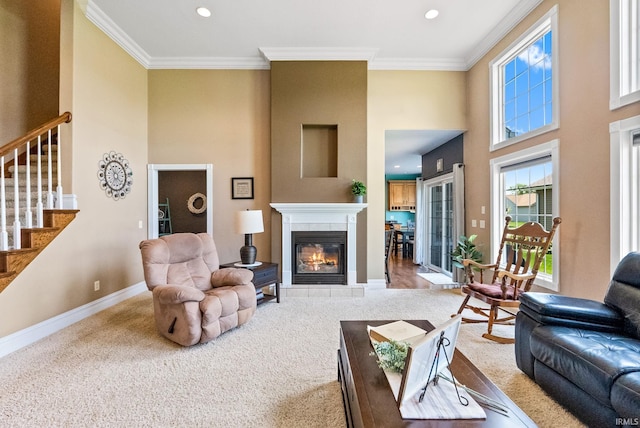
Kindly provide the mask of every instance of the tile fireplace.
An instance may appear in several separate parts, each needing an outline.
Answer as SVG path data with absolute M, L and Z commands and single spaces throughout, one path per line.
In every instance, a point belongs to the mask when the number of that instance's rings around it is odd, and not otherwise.
M 284 288 L 299 284 L 335 284 L 347 286 L 357 285 L 356 240 L 357 214 L 365 208 L 368 204 L 350 203 L 272 203 L 269 205 L 282 214 L 282 284 Z M 320 257 L 324 257 L 324 262 L 313 261 L 313 248 L 325 246 L 323 256 L 316 255 L 316 260 Z M 315 240 L 319 238 L 321 242 L 308 242 L 297 248 L 295 240 L 300 236 L 306 240 L 310 237 Z M 334 276 L 325 276 L 325 280 L 319 282 L 315 275 L 320 271 Z M 342 262 L 332 259 L 342 251 Z M 299 260 L 295 258 L 299 250 L 303 261 L 299 266 Z M 344 237 L 338 239 L 338 234 Z M 317 267 L 318 271 L 312 271 Z
M 292 282 L 296 284 L 346 284 L 346 231 L 292 231 Z

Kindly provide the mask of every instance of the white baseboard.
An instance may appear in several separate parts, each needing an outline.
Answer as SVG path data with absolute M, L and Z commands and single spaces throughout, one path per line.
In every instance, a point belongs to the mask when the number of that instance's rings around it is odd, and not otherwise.
M 143 281 L 84 305 L 4 337 L 0 338 L 0 358 L 31 344 L 79 321 L 141 293 L 148 290 L 144 281 Z
M 386 280 L 384 279 L 368 279 L 366 286 L 367 289 L 385 289 L 387 286 Z

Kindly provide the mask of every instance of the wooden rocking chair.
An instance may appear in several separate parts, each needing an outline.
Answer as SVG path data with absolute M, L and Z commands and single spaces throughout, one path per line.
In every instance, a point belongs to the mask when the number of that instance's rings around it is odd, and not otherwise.
M 488 322 L 488 330 L 482 337 L 501 343 L 514 343 L 514 339 L 493 335 L 492 330 L 494 324 L 509 324 L 514 319 L 516 314 L 504 308 L 517 308 L 519 304 L 519 297 L 521 293 L 529 291 L 532 286 L 542 262 L 547 254 L 557 228 L 561 222 L 561 218 L 557 217 L 553 219 L 553 225 L 550 231 L 545 230 L 541 224 L 533 222 L 528 222 L 515 228 L 508 228 L 512 217 L 506 216 L 504 230 L 495 264 L 481 264 L 469 259 L 463 259 L 467 281 L 466 285 L 462 286 L 461 290 L 466 296 L 456 315 L 462 313 L 464 309 L 469 309 L 483 317 L 481 319 L 463 318 L 463 322 L 473 323 Z M 468 304 L 471 296 L 491 306 L 487 308 L 474 307 Z M 490 281 L 485 282 L 483 275 L 486 269 L 493 269 L 493 275 Z M 507 314 L 501 318 L 498 315 L 499 309 Z M 503 264 L 502 255 L 506 248 L 506 256 Z M 474 270 L 479 271 L 479 281 L 476 280 L 476 274 Z

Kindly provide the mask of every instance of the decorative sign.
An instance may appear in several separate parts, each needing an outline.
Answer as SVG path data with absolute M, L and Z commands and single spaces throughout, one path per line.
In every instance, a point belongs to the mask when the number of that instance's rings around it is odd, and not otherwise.
M 98 177 L 100 182 L 100 186 L 105 192 L 108 197 L 112 197 L 115 201 L 125 197 L 130 191 L 133 183 L 132 176 L 132 171 L 128 162 L 122 154 L 112 151 L 103 155 L 103 159 L 99 161 Z

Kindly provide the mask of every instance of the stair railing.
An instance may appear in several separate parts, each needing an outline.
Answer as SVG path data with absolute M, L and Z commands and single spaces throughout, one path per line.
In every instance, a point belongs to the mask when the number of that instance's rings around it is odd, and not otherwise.
M 43 136 L 48 147 L 47 180 L 47 209 L 54 209 L 54 201 L 57 209 L 62 209 L 63 191 L 61 173 L 62 169 L 61 158 L 61 136 L 60 129 L 62 124 L 70 122 L 72 117 L 70 112 L 66 112 L 61 115 L 32 130 L 23 136 L 14 140 L 0 148 L 0 250 L 5 251 L 9 249 L 9 243 L 7 227 L 7 210 L 5 178 L 5 159 L 12 155 L 14 164 L 13 179 L 14 209 L 13 240 L 13 249 L 20 249 L 22 224 L 20 216 L 19 156 L 24 153 L 26 157 L 25 172 L 25 209 L 24 228 L 32 228 L 33 215 L 31 204 L 31 165 L 30 155 L 32 142 L 37 141 L 37 165 L 36 169 L 37 185 L 36 227 L 43 228 L 43 208 L 42 163 L 41 157 Z M 52 187 L 53 179 L 52 171 L 53 167 L 52 152 L 53 129 L 56 129 L 57 145 L 57 185 L 55 194 Z

